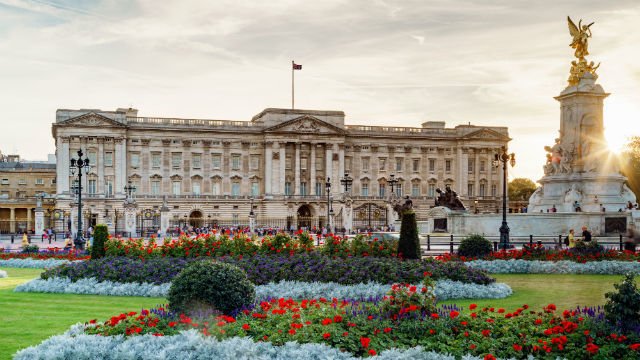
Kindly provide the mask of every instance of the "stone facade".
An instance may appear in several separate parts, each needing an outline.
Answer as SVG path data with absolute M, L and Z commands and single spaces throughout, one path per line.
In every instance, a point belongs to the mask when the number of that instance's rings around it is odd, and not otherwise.
M 6 161 L 0 161 L 0 233 L 7 234 L 19 233 L 27 230 L 34 231 L 35 211 L 37 204 L 36 195 L 46 194 L 43 206 L 50 214 L 54 207 L 53 197 L 56 193 L 56 165 L 51 163 L 31 162 L 21 162 L 18 156 L 3 157 Z
M 69 210 L 74 202 L 70 187 L 74 179 L 69 172 L 69 162 L 79 148 L 90 158 L 91 170 L 83 179 L 83 203 L 89 211 L 88 221 L 109 223 L 114 231 L 123 230 L 124 188 L 130 180 L 136 190 L 135 197 L 140 227 L 153 228 L 158 226 L 164 195 L 172 226 L 185 222 L 195 225 L 238 223 L 247 226 L 251 197 L 256 215 L 256 225 L 276 226 L 323 225 L 327 212 L 326 180 L 330 179 L 333 208 L 338 229 L 343 208 L 340 199 L 344 189 L 340 182 L 346 172 L 352 177 L 351 196 L 354 213 L 354 228 L 368 225 L 373 221 L 377 227 L 393 222 L 384 202 L 391 189 L 387 181 L 392 173 L 399 181 L 396 190 L 399 195 L 410 195 L 418 214 L 425 213 L 434 203 L 435 189 L 450 184 L 466 202 L 477 200 L 482 209 L 493 213 L 499 202 L 502 176 L 491 164 L 494 154 L 509 141 L 507 128 L 466 125 L 446 128 L 444 122 L 425 122 L 420 128 L 388 126 L 346 125 L 344 112 L 268 108 L 248 121 L 211 120 L 139 117 L 136 109 L 119 109 L 115 111 L 87 110 L 58 110 L 52 129 L 58 159 L 56 192 L 59 209 Z

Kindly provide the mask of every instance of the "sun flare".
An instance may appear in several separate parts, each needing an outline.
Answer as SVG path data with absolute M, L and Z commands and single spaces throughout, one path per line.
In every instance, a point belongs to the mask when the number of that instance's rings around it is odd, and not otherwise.
M 604 125 L 604 134 L 608 149 L 616 154 L 620 154 L 628 142 L 630 137 L 640 135 L 640 125 L 632 119 L 639 109 L 625 102 L 616 101 L 612 101 L 605 104 Z

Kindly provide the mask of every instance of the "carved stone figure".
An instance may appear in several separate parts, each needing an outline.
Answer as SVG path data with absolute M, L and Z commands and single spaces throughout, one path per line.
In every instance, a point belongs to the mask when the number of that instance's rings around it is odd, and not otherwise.
M 439 195 L 435 200 L 435 206 L 443 206 L 448 208 L 452 210 L 466 210 L 465 206 L 458 197 L 457 193 L 451 189 L 449 185 L 447 185 L 444 191 L 439 188 L 436 189 L 436 191 Z
M 573 162 L 574 146 L 570 146 L 572 147 L 569 149 L 564 149 L 562 155 L 560 163 L 560 172 L 565 173 L 571 173 L 573 169 Z
M 551 147 L 545 145 L 545 150 L 550 153 L 547 157 L 548 164 L 550 163 L 552 171 L 551 170 L 550 174 L 556 174 L 560 172 L 560 163 L 562 159 L 563 153 L 563 149 L 559 138 L 555 138 L 555 144 Z
M 577 184 L 573 183 L 575 184 L 572 184 L 571 189 L 566 192 L 564 199 L 565 203 L 572 204 L 581 202 L 583 197 L 581 192 L 578 188 Z
M 401 214 L 405 211 L 407 210 L 411 210 L 413 206 L 412 201 L 408 195 L 406 196 L 405 196 L 404 200 L 399 202 L 395 204 L 393 208 L 396 213 Z

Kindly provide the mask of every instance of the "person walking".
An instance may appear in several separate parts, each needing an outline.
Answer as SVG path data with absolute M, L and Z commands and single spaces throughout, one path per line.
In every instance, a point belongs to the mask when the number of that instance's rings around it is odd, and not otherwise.
M 571 249 L 575 248 L 576 244 L 575 234 L 574 233 L 574 229 L 570 229 L 569 231 L 568 238 L 568 248 Z
M 592 235 L 591 233 L 586 226 L 583 226 L 582 229 L 582 241 L 585 242 L 590 242 L 592 239 Z

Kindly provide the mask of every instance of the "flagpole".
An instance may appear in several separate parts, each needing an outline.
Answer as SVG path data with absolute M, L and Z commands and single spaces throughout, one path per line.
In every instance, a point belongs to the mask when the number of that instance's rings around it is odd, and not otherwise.
M 294 66 L 295 63 L 292 59 L 292 64 L 291 68 L 292 72 L 292 103 L 291 108 L 294 109 L 294 71 L 295 73 Z

